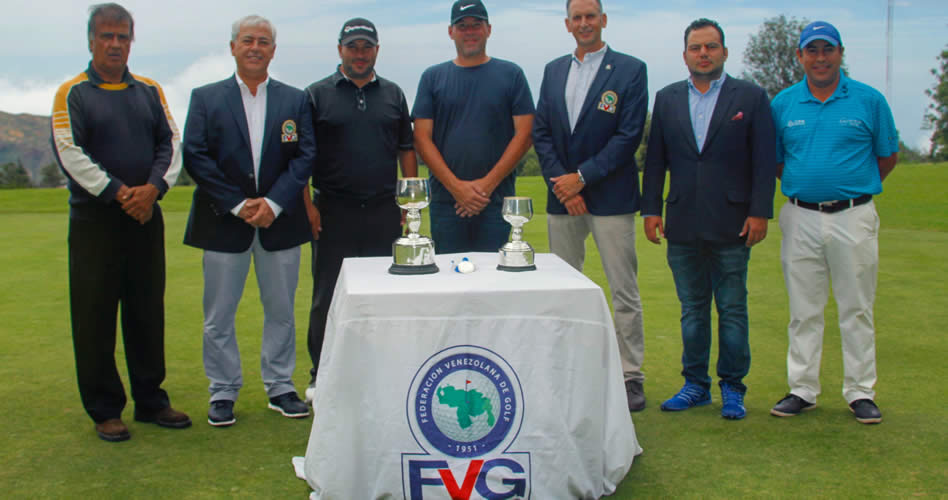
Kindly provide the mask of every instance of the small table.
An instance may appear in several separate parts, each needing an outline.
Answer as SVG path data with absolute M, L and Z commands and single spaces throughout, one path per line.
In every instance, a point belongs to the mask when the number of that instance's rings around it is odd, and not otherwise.
M 600 287 L 553 254 L 536 255 L 537 271 L 515 273 L 496 271 L 497 253 L 436 255 L 439 274 L 398 277 L 387 273 L 392 258 L 345 259 L 340 273 L 328 319 L 316 387 L 314 419 L 304 463 L 305 477 L 319 499 L 434 498 L 596 498 L 613 492 L 641 451 L 626 403 L 622 372 L 610 310 Z M 453 272 L 451 262 L 458 262 L 465 255 L 478 267 L 473 274 Z

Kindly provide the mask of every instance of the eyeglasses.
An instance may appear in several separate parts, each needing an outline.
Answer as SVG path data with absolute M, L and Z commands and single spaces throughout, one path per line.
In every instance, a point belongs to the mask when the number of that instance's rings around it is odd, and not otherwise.
M 366 103 L 365 94 L 362 88 L 356 88 L 356 106 L 359 111 L 366 111 Z

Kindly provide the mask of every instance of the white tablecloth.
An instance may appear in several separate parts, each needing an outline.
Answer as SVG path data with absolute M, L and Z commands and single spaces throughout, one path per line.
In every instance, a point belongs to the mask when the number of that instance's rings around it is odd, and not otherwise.
M 316 388 L 314 421 L 305 457 L 305 478 L 320 499 L 451 498 L 449 491 L 466 498 L 516 498 L 551 499 L 595 498 L 613 492 L 641 451 L 626 402 L 619 356 L 611 316 L 601 288 L 551 253 L 536 255 L 537 271 L 517 273 L 496 271 L 497 253 L 436 255 L 439 274 L 400 277 L 387 273 L 391 258 L 346 259 L 342 267 L 328 320 Z M 472 275 L 452 272 L 450 262 L 467 255 L 478 267 Z

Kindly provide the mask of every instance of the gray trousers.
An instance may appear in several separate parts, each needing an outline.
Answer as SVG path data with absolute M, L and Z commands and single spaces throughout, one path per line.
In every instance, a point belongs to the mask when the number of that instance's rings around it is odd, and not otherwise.
M 205 283 L 203 303 L 204 311 L 203 361 L 209 382 L 210 401 L 223 400 L 235 401 L 243 384 L 239 350 L 236 338 L 235 315 L 244 289 L 252 257 L 264 313 L 264 322 L 261 346 L 261 374 L 268 397 L 275 397 L 295 390 L 291 379 L 295 366 L 295 334 L 294 301 L 299 277 L 300 247 L 272 252 L 263 249 L 256 234 L 251 248 L 241 253 L 204 252 L 203 269 Z
M 641 301 L 637 281 L 637 259 L 635 247 L 635 213 L 610 216 L 598 216 L 590 214 L 575 216 L 549 214 L 547 218 L 550 250 L 582 273 L 585 256 L 585 240 L 591 231 L 599 251 L 603 268 L 611 290 L 616 334 L 625 380 L 644 381 L 644 376 L 641 369 L 644 356 L 644 331 Z

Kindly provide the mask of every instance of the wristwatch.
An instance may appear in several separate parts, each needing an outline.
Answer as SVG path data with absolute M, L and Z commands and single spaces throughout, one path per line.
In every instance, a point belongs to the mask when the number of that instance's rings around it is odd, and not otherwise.
M 581 171 L 579 170 L 578 169 L 576 173 L 577 173 L 579 181 L 584 185 L 586 184 L 586 183 Z

